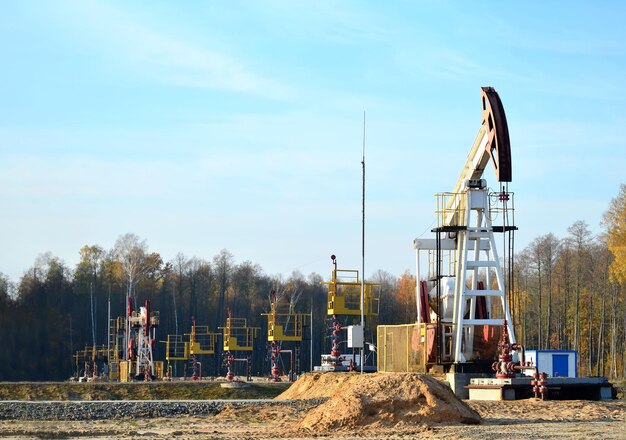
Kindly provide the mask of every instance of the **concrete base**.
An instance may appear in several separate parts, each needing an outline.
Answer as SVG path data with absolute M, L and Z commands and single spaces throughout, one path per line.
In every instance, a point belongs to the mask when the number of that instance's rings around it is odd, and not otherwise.
M 575 378 L 556 377 L 547 379 L 548 400 L 576 400 L 580 399 L 593 400 L 608 400 L 613 398 L 612 386 L 606 378 L 599 377 L 585 378 Z M 531 382 L 532 378 L 526 377 L 519 377 L 507 379 L 485 378 L 475 378 L 470 380 L 470 384 L 466 387 L 469 392 L 468 396 L 470 400 L 513 400 L 534 397 Z
M 220 387 L 225 388 L 242 388 L 249 387 L 249 385 L 247 382 L 239 381 L 232 381 L 228 382 L 224 382 L 220 383 Z
M 467 387 L 472 379 L 479 378 L 486 378 L 488 374 L 482 373 L 446 373 L 446 380 L 457 397 L 461 399 L 469 399 L 470 397 L 469 391 Z
M 361 370 L 359 366 L 352 370 L 347 366 L 339 366 L 324 365 L 320 366 L 314 366 L 314 371 L 317 372 L 350 372 L 348 371 L 360 372 Z M 377 370 L 375 366 L 364 366 L 363 369 L 364 372 L 376 372 Z
M 515 390 L 508 388 L 496 387 L 492 387 L 488 388 L 485 387 L 481 388 L 472 388 L 468 389 L 469 393 L 469 400 L 515 400 Z
M 611 386 L 602 386 L 600 389 L 600 396 L 599 400 L 611 400 L 614 398 L 613 393 L 613 387 Z

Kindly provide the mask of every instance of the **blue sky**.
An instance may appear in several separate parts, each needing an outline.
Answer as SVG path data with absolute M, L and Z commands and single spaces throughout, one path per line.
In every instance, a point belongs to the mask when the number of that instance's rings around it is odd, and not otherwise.
M 397 275 L 415 266 L 411 240 L 433 226 L 434 193 L 451 191 L 480 125 L 480 86 L 495 86 L 507 111 L 512 151 L 517 252 L 537 236 L 551 232 L 562 238 L 575 220 L 586 220 L 594 233 L 602 232 L 598 221 L 623 182 L 626 153 L 626 52 L 625 9 L 620 2 L 543 2 L 341 1 L 291 2 L 282 1 L 162 2 L 80 0 L 4 2 L 0 16 L 0 244 L 0 271 L 16 281 L 47 250 L 74 266 L 81 246 L 94 243 L 110 249 L 118 236 L 132 231 L 168 261 L 178 253 L 209 259 L 226 247 L 238 261 L 253 260 L 267 273 L 288 275 L 295 270 L 329 275 L 331 253 L 336 253 L 343 268 L 360 268 L 360 166 L 363 114 L 366 110 L 367 216 L 366 274 L 382 269 Z M 492 169 L 484 177 L 497 188 Z

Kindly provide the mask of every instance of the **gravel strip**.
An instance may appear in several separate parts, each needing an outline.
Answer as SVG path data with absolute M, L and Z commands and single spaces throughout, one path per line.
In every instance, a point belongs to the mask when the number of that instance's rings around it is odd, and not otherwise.
M 194 416 L 210 416 L 218 414 L 227 406 L 237 408 L 269 406 L 291 406 L 299 409 L 306 410 L 318 405 L 327 399 L 310 399 L 306 400 L 277 401 L 271 400 L 221 400 L 189 401 L 48 401 L 44 402 L 28 401 L 0 401 L 0 420 L 28 420 L 69 421 L 118 419 L 174 417 L 183 415 Z

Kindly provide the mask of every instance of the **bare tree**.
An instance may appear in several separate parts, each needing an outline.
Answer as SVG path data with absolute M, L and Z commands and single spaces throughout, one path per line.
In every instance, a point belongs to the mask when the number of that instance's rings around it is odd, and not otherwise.
M 116 256 L 119 261 L 127 283 L 127 298 L 132 296 L 136 305 L 137 303 L 137 295 L 134 289 L 136 285 L 149 269 L 147 254 L 147 245 L 145 240 L 141 240 L 137 235 L 131 233 L 127 233 L 118 238 L 114 246 L 114 251 Z
M 189 261 L 184 254 L 179 252 L 173 260 L 172 265 L 176 272 L 178 282 L 176 287 L 172 289 L 172 296 L 174 313 L 175 323 L 175 333 L 179 335 L 178 307 L 176 299 L 177 295 L 182 297 L 183 291 L 183 281 L 185 273 L 188 269 L 189 265 Z
M 296 306 L 299 302 L 306 285 L 306 282 L 303 274 L 298 271 L 293 271 L 287 283 L 289 290 L 288 298 L 289 302 L 289 313 L 295 313 Z
M 541 265 L 544 273 L 544 283 L 547 295 L 547 307 L 545 331 L 545 340 L 542 345 L 546 348 L 551 348 L 551 340 L 553 333 L 553 274 L 559 250 L 560 242 L 554 234 L 550 233 L 540 237 L 536 240 L 536 244 L 538 257 L 541 261 Z M 542 284 L 540 279 L 540 290 Z
M 570 299 L 572 290 L 573 258 L 574 252 L 572 249 L 571 241 L 567 239 L 560 240 L 560 248 L 559 257 L 555 269 L 557 272 L 557 289 L 561 297 L 561 305 L 560 312 L 557 316 L 559 324 L 559 334 L 560 346 L 571 350 L 572 337 L 571 330 L 568 325 L 570 309 Z
M 92 345 L 95 349 L 96 343 L 96 322 L 94 306 L 94 285 L 96 281 L 98 270 L 104 254 L 104 250 L 100 246 L 96 245 L 91 246 L 85 245 L 80 251 L 81 261 L 80 266 L 89 273 L 90 284 L 90 305 L 91 315 L 92 337 Z
M 582 221 L 577 221 L 568 228 L 570 235 L 569 239 L 572 244 L 573 249 L 575 253 L 574 255 L 576 271 L 575 282 L 575 311 L 574 334 L 574 350 L 579 350 L 580 346 L 580 299 L 584 281 L 583 276 L 587 274 L 589 269 L 587 260 L 588 246 L 591 239 L 591 233 L 586 222 Z
M 282 274 L 278 274 L 271 277 L 271 289 L 267 292 L 268 304 L 270 308 L 272 304 L 275 300 L 277 304 L 282 301 L 283 297 L 286 295 L 285 282 Z M 269 313 L 270 309 L 268 308 L 265 312 Z
M 217 316 L 216 316 L 218 325 L 223 325 L 225 315 L 226 297 L 227 289 L 229 285 L 231 275 L 233 267 L 233 255 L 225 249 L 222 249 L 219 254 L 214 257 L 213 262 L 213 266 L 215 270 L 217 285 L 216 284 L 218 298 L 217 305 Z
M 605 374 L 605 360 L 607 352 L 606 342 L 607 299 L 611 292 L 610 267 L 613 260 L 613 255 L 608 248 L 605 241 L 596 241 L 592 247 L 594 258 L 594 271 L 593 278 L 595 281 L 594 291 L 598 292 L 594 295 L 590 295 L 590 306 L 589 323 L 599 321 L 599 325 L 595 326 L 591 326 L 597 328 L 597 337 L 595 367 L 595 375 L 599 376 Z M 591 296 L 600 296 L 599 314 L 595 320 L 592 313 Z M 592 336 L 590 331 L 589 340 L 589 350 L 591 350 L 592 342 Z M 591 359 L 589 363 L 590 372 L 591 374 L 592 362 Z
M 527 346 L 530 341 L 529 333 L 530 329 L 528 323 L 529 300 L 531 263 L 532 259 L 528 248 L 525 248 L 516 258 L 516 266 L 515 268 L 516 278 L 515 286 L 518 291 L 517 296 L 518 300 L 517 311 L 517 322 L 520 328 L 516 329 L 516 333 L 521 341 L 523 345 Z
M 397 278 L 388 272 L 381 270 L 377 270 L 371 277 L 370 282 L 380 285 L 381 307 L 379 315 L 379 321 L 392 324 L 403 322 L 409 322 L 413 316 L 413 309 L 409 310 L 407 305 L 401 303 L 401 299 L 396 295 L 397 291 Z M 398 313 L 398 310 L 402 310 L 402 313 Z
M 537 277 L 537 321 L 537 348 L 541 351 L 543 340 L 542 336 L 543 334 L 543 313 L 542 309 L 543 301 L 543 283 L 544 279 L 542 275 L 543 263 L 541 252 L 541 240 L 538 236 L 530 245 L 530 255 L 533 257 L 532 262 L 536 271 Z

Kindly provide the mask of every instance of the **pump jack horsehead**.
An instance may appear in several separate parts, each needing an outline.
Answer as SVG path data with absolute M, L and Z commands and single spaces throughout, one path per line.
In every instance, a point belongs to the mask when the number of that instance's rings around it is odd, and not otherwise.
M 481 359 L 488 359 L 494 353 L 498 337 L 494 334 L 487 336 L 489 332 L 500 331 L 505 324 L 511 343 L 516 342 L 506 295 L 504 273 L 497 253 L 494 232 L 509 233 L 509 247 L 512 247 L 512 234 L 517 228 L 509 223 L 509 201 L 508 182 L 512 181 L 510 143 L 506 116 L 498 93 L 491 87 L 482 87 L 482 124 L 452 193 L 446 193 L 438 196 L 438 226 L 431 231 L 435 233 L 435 239 L 415 239 L 417 275 L 417 306 L 418 326 L 436 321 L 434 341 L 427 354 L 430 364 L 463 363 Z M 491 199 L 486 182 L 482 176 L 489 161 L 493 166 L 497 179 L 500 183 L 500 191 Z M 419 281 L 420 251 L 427 251 L 431 260 L 429 266 L 435 271 L 427 281 Z M 491 219 L 496 212 L 502 220 L 502 226 L 494 226 Z M 446 276 L 442 272 L 446 256 L 452 274 Z M 432 312 L 428 312 L 430 304 L 434 304 Z M 485 339 L 481 341 L 481 332 Z

